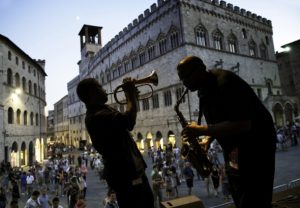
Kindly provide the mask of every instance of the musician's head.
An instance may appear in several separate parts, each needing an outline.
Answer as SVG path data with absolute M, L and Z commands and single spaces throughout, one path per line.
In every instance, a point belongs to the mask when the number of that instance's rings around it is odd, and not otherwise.
M 177 72 L 180 79 L 187 88 L 192 91 L 198 90 L 198 89 L 203 87 L 207 81 L 206 80 L 206 73 L 207 75 L 206 67 L 203 62 L 199 57 L 193 56 L 187 56 L 181 60 L 177 66 Z
M 102 87 L 96 79 L 92 78 L 87 78 L 81 81 L 80 81 L 77 87 L 77 94 L 80 100 L 86 104 L 87 106 L 95 104 L 103 104 L 107 102 L 107 94 L 105 90 Z

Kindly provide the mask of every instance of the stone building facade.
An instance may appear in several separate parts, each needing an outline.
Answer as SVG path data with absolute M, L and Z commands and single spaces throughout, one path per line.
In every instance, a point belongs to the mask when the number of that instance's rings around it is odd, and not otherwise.
M 282 89 L 283 94 L 289 96 L 293 102 L 278 103 L 275 107 L 279 110 L 276 112 L 283 112 L 277 116 L 283 115 L 280 120 L 284 121 L 281 125 L 285 125 L 289 122 L 293 122 L 297 116 L 299 116 L 300 89 L 300 39 L 293 42 L 283 45 L 282 48 L 289 49 L 282 52 L 276 54 L 277 60 Z
M 1 82 L 0 93 L 0 128 L 1 132 L 0 137 L 0 161 L 4 160 L 11 163 L 12 166 L 23 166 L 31 164 L 35 161 L 42 161 L 44 158 L 44 147 L 46 135 L 46 131 L 45 108 L 46 104 L 45 91 L 45 60 L 34 60 L 8 38 L 0 34 L 0 78 Z
M 274 107 L 279 97 L 282 98 L 279 75 L 274 51 L 272 26 L 271 21 L 245 10 L 224 1 L 212 0 L 160 0 L 153 4 L 128 25 L 106 44 L 102 47 L 101 35 L 102 27 L 88 25 L 84 25 L 79 33 L 81 48 L 81 59 L 79 63 L 79 75 L 68 83 L 68 96 L 71 98 L 69 108 L 72 108 L 72 117 L 82 117 L 85 112 L 84 104 L 80 103 L 76 94 L 76 84 L 81 80 L 87 77 L 95 77 L 109 93 L 121 84 L 124 77 L 132 77 L 138 79 L 145 77 L 154 69 L 158 75 L 159 79 L 158 87 L 153 87 L 153 97 L 139 102 L 139 110 L 135 128 L 132 133 L 140 149 L 146 149 L 152 146 L 156 148 L 170 143 L 180 145 L 180 136 L 181 128 L 173 108 L 176 101 L 181 95 L 184 88 L 177 75 L 176 66 L 182 58 L 188 55 L 195 55 L 202 58 L 208 69 L 215 68 L 221 68 L 233 71 L 249 83 L 262 101 L 274 116 Z M 196 93 L 188 93 L 180 107 L 183 114 L 188 121 L 196 121 L 198 116 L 198 98 Z M 112 95 L 109 95 L 109 104 L 123 112 L 124 106 L 117 104 Z M 89 135 L 82 131 L 81 139 L 87 140 Z M 150 91 L 141 89 L 141 94 L 146 94 Z M 80 126 L 84 126 L 84 120 L 82 120 Z
M 69 121 L 68 102 L 68 96 L 66 95 L 57 102 L 54 105 L 54 113 L 53 117 L 54 121 L 54 132 L 55 134 L 54 139 L 56 143 L 63 143 L 67 145 L 68 145 L 72 142 L 70 142 L 69 131 Z

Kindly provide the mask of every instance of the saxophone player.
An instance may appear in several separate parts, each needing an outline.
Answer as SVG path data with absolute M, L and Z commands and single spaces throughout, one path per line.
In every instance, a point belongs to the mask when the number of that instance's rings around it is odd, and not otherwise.
M 260 207 L 271 208 L 275 165 L 276 135 L 271 114 L 267 110 L 251 88 L 245 81 L 235 74 L 229 71 L 220 69 L 216 69 L 208 71 L 202 60 L 198 57 L 194 56 L 189 56 L 182 59 L 177 66 L 177 72 L 180 79 L 187 88 L 192 91 L 198 91 L 199 101 L 200 102 L 199 117 L 204 115 L 207 125 L 202 125 L 195 123 L 189 124 L 183 129 L 182 133 L 183 137 L 192 138 L 203 135 L 212 137 L 217 139 L 223 150 L 225 164 L 231 190 L 232 197 L 237 208 Z

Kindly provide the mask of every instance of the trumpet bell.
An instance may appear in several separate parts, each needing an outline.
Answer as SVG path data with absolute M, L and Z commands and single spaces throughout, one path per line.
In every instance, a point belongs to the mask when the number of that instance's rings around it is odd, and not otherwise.
M 151 91 L 150 93 L 146 93 L 146 97 L 145 95 L 139 96 L 138 100 L 142 100 L 147 99 L 153 96 L 153 89 L 151 85 L 157 86 L 158 84 L 158 77 L 157 73 L 153 70 L 147 77 L 140 79 L 134 81 L 136 88 L 140 88 L 144 86 L 148 86 L 149 87 Z M 118 86 L 117 86 L 113 93 L 109 93 L 109 94 L 113 94 L 116 102 L 122 105 L 126 104 L 126 102 L 120 102 L 117 96 L 118 93 L 124 91 L 118 89 L 122 88 L 123 84 L 122 84 Z

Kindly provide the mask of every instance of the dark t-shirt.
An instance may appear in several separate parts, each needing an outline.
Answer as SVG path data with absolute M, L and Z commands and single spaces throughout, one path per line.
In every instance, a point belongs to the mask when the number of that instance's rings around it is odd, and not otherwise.
M 133 139 L 130 134 L 129 130 L 133 128 L 134 124 L 126 113 L 121 113 L 106 105 L 97 105 L 99 106 L 88 107 L 85 120 L 86 126 L 91 138 L 93 145 L 98 152 L 102 155 L 103 161 L 105 167 L 104 171 L 105 177 L 108 177 L 108 180 L 113 179 L 116 184 L 123 182 L 123 183 L 130 182 L 143 174 L 146 167 L 146 164 Z
M 225 121 L 230 121 L 235 122 L 247 120 L 251 120 L 251 128 L 249 131 L 228 137 L 220 137 L 216 138 L 224 150 L 224 156 L 225 160 L 228 160 L 228 154 L 232 152 L 234 149 L 238 148 L 238 163 L 241 170 L 249 173 L 254 171 L 256 167 L 261 165 L 270 171 L 274 170 L 275 151 L 276 135 L 272 118 L 270 114 L 248 84 L 238 76 L 230 71 L 222 70 L 213 70 L 209 72 L 215 77 L 209 91 L 199 91 L 200 106 L 201 106 L 204 116 L 208 124 L 214 124 Z

